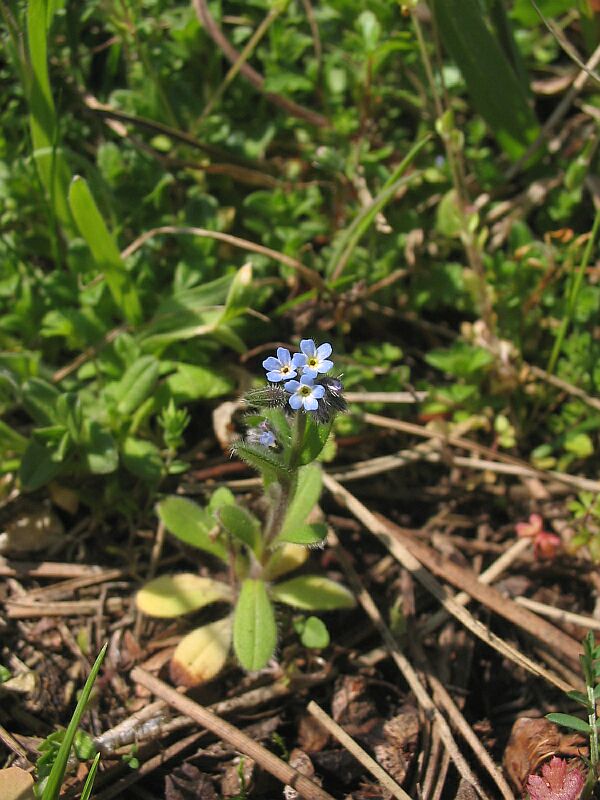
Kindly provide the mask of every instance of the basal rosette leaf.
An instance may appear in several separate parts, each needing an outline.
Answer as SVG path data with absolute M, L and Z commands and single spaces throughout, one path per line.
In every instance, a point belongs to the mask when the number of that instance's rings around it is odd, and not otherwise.
M 176 685 L 194 686 L 212 679 L 221 671 L 225 664 L 231 647 L 232 635 L 232 618 L 229 616 L 196 629 L 184 637 L 175 650 L 170 665 L 170 677 Z
M 304 545 L 288 543 L 284 543 L 273 551 L 263 571 L 264 580 L 271 581 L 298 568 L 303 565 L 308 558 L 309 554 L 308 548 Z
M 237 505 L 226 505 L 219 510 L 217 516 L 224 529 L 231 535 L 256 552 L 261 542 L 261 526 L 258 519 L 245 509 Z
M 229 586 L 219 581 L 189 573 L 161 576 L 150 581 L 137 592 L 136 599 L 136 604 L 139 610 L 150 616 L 164 618 L 174 618 L 199 609 L 216 602 L 233 602 L 233 593 Z
M 270 589 L 273 600 L 304 610 L 318 610 L 322 611 L 353 608 L 355 604 L 354 595 L 345 587 L 325 577 L 314 575 L 302 575 L 277 584 Z
M 269 598 L 265 581 L 254 579 L 247 579 L 243 581 L 234 616 L 233 639 L 235 653 L 241 665 L 248 670 L 258 670 L 264 667 L 273 654 L 277 643 L 277 629 L 273 607 Z

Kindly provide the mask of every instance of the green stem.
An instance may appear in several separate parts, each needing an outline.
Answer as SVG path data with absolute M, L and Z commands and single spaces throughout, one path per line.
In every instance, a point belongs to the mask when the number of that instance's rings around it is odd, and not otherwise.
M 575 276 L 567 297 L 567 307 L 556 339 L 553 348 L 546 371 L 551 374 L 553 374 L 567 331 L 569 325 L 574 313 L 576 303 L 592 252 L 600 224 L 600 208 L 596 214 L 593 225 L 583 256 L 580 266 Z
M 290 501 L 294 493 L 297 480 L 298 464 L 302 450 L 307 422 L 307 415 L 299 410 L 296 415 L 291 448 L 288 461 L 289 477 L 279 483 L 280 490 L 276 496 L 272 498 L 271 512 L 265 532 L 264 541 L 264 552 L 268 553 L 269 547 L 276 539 L 282 528 Z

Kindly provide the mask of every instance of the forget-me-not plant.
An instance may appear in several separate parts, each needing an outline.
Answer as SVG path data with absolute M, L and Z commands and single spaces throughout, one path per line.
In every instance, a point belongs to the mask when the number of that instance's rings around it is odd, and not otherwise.
M 335 416 L 346 410 L 341 377 L 333 374 L 332 344 L 303 339 L 296 354 L 282 347 L 262 362 L 268 382 L 246 393 L 248 431 L 233 444 L 233 452 L 261 474 L 265 499 L 255 504 L 256 513 L 247 508 L 224 486 L 215 491 L 205 509 L 180 496 L 168 497 L 159 504 L 158 513 L 167 530 L 185 542 L 226 563 L 230 582 L 185 573 L 153 579 L 137 593 L 137 605 L 142 612 L 161 617 L 174 617 L 216 602 L 229 604 L 231 610 L 226 616 L 192 631 L 181 640 L 171 660 L 171 676 L 175 682 L 192 685 L 214 677 L 226 663 L 231 647 L 244 669 L 262 669 L 277 651 L 278 631 L 273 603 L 283 603 L 295 608 L 297 614 L 353 607 L 354 599 L 348 589 L 320 574 L 305 574 L 282 580 L 283 576 L 303 565 L 311 547 L 324 545 L 327 529 L 323 523 L 313 521 L 312 512 L 318 502 L 322 485 L 321 470 L 317 461 L 329 437 Z M 295 616 L 293 626 L 305 647 L 322 648 L 329 643 L 328 631 L 319 617 Z

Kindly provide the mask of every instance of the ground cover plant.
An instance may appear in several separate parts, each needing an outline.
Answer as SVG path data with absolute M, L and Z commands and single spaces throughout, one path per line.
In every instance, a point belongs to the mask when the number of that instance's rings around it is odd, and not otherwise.
M 598 462 L 599 394 L 598 8 L 594 0 L 434 0 L 403 3 L 295 0 L 238 2 L 141 0 L 2 0 L 0 176 L 0 467 L 1 491 L 0 784 L 4 792 L 103 798 L 332 797 L 588 797 L 597 792 L 597 647 L 600 543 Z

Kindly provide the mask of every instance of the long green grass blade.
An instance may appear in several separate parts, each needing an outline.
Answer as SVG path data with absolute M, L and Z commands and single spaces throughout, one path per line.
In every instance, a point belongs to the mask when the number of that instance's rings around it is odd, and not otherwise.
M 592 229 L 582 259 L 581 263 L 569 287 L 565 313 L 556 338 L 554 344 L 547 368 L 547 372 L 553 373 L 562 348 L 563 343 L 569 326 L 575 311 L 584 276 L 586 272 L 597 236 L 600 225 L 600 209 L 596 214 Z
M 443 43 L 461 71 L 474 106 L 484 119 L 506 154 L 513 159 L 518 159 L 539 134 L 539 126 L 528 101 L 528 93 L 502 48 L 498 36 L 491 31 L 478 0 L 431 0 L 431 6 Z
M 69 189 L 69 204 L 81 236 L 85 239 L 98 269 L 104 274 L 107 284 L 116 304 L 130 323 L 136 324 L 141 320 L 142 314 L 138 294 L 122 259 L 116 243 L 107 228 L 103 218 L 99 211 L 86 181 L 79 176 L 75 176 Z
M 59 795 L 73 741 L 82 716 L 85 711 L 93 686 L 109 644 L 105 643 L 98 656 L 85 683 L 78 702 L 60 747 L 55 761 L 43 791 L 41 800 L 57 800 Z
M 50 15 L 46 0 L 30 0 L 27 15 L 27 31 L 29 62 L 29 71 L 25 88 L 30 110 L 29 121 L 35 159 L 41 181 L 50 199 L 50 205 L 55 218 L 69 235 L 74 235 L 74 227 L 67 200 L 67 193 L 71 172 L 62 152 L 58 147 L 58 126 L 56 112 L 49 81 L 47 61 L 47 34 Z
M 100 753 L 97 753 L 93 761 L 87 776 L 82 792 L 80 800 L 89 800 L 92 792 L 96 774 L 100 759 Z
M 359 241 L 372 224 L 376 216 L 389 201 L 393 198 L 400 187 L 413 179 L 414 175 L 404 176 L 405 172 L 419 152 L 431 137 L 427 136 L 415 144 L 386 182 L 382 189 L 369 205 L 360 212 L 340 238 L 335 247 L 326 271 L 327 276 L 333 281 L 339 278 Z

